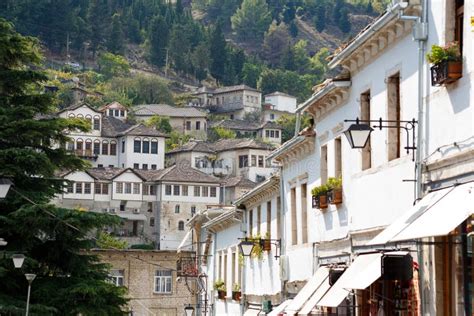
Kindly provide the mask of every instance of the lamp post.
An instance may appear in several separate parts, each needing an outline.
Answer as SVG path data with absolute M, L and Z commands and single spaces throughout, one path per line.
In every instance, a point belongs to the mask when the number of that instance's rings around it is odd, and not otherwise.
M 0 178 L 0 199 L 4 199 L 6 196 L 10 188 L 13 183 L 10 179 L 6 178 Z
M 2 247 L 7 245 L 8 243 L 4 238 L 0 238 L 0 246 L 2 246 Z
M 245 238 L 239 245 L 240 250 L 243 256 L 245 257 L 249 257 L 251 254 L 253 250 L 254 246 L 254 241 L 251 241 L 247 239 L 249 238 Z
M 26 314 L 24 315 L 28 316 L 29 314 L 29 305 L 30 299 L 31 285 L 36 276 L 36 274 L 25 274 L 25 276 L 28 282 L 28 290 L 27 297 Z
M 25 256 L 22 254 L 16 254 L 12 255 L 12 258 L 15 268 L 19 269 L 20 268 L 21 268 L 25 259 Z
M 185 308 L 184 311 L 185 309 L 185 315 L 188 316 L 193 316 L 194 314 L 194 310 L 195 310 L 193 306 L 192 308 L 192 306 L 188 304 Z

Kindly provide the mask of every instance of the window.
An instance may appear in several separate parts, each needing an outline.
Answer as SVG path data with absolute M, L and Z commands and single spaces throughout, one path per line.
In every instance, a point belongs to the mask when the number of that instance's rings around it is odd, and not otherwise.
M 196 121 L 196 130 L 200 130 L 201 126 L 201 122 L 200 121 Z
M 251 155 L 251 166 L 254 167 L 257 165 L 257 156 L 255 155 Z
M 93 129 L 96 130 L 100 130 L 100 118 L 96 117 L 94 117 L 93 124 Z
M 151 143 L 151 154 L 157 154 L 158 152 L 158 142 L 156 140 L 152 140 Z
M 290 196 L 291 196 L 291 210 L 290 208 L 291 216 L 291 244 L 296 246 L 297 242 L 297 224 L 296 205 L 296 188 L 292 188 Z
M 154 195 L 156 194 L 155 190 L 155 186 L 150 184 L 146 184 L 148 185 L 145 185 L 144 192 L 145 195 Z
M 276 238 L 279 239 L 281 235 L 280 233 L 281 219 L 281 198 L 279 197 L 277 197 L 277 204 L 276 215 L 277 221 L 276 226 L 277 224 L 276 231 Z
M 460 51 L 462 56 L 463 40 L 463 35 L 464 13 L 464 0 L 456 0 L 455 3 L 455 27 L 454 40 L 459 43 Z M 472 25 L 472 21 L 471 19 L 471 23 Z
M 120 211 L 125 211 L 126 201 L 121 201 L 120 207 Z
M 361 94 L 360 101 L 361 120 L 370 120 L 370 91 Z M 362 153 L 362 170 L 365 170 L 371 168 L 371 137 L 369 134 L 369 138 L 366 145 L 362 150 L 361 155 Z
M 334 146 L 335 166 L 335 177 L 341 177 L 342 175 L 342 163 L 341 138 L 339 137 L 334 140 Z
M 170 270 L 158 270 L 155 272 L 154 287 L 154 292 L 157 293 L 172 293 L 172 271 Z
M 275 119 L 275 116 L 272 112 L 270 115 L 270 119 L 273 120 Z
M 141 151 L 141 140 L 137 139 L 135 139 L 134 142 L 134 153 L 140 153 Z
M 85 182 L 84 185 L 84 194 L 91 194 L 91 183 L 89 182 Z
M 123 182 L 117 182 L 116 185 L 116 193 L 122 194 L 123 192 Z
M 301 209 L 302 215 L 301 219 L 302 223 L 302 242 L 307 244 L 308 240 L 308 231 L 307 210 L 307 184 L 305 183 L 301 185 L 301 200 L 300 198 L 301 204 Z
M 125 111 L 124 110 L 120 110 L 120 116 L 123 117 L 125 116 Z
M 173 195 L 178 196 L 180 195 L 180 186 L 178 185 L 174 185 L 173 188 Z
M 178 214 L 180 213 L 180 205 L 178 204 L 176 205 L 175 206 L 175 213 Z
M 94 142 L 93 151 L 94 155 L 99 155 L 100 153 L 100 142 L 99 140 L 95 140 Z
M 148 170 L 148 164 L 142 164 L 142 169 L 144 170 Z
M 200 195 L 200 186 L 194 186 L 194 196 L 199 197 Z
M 115 116 L 118 117 L 120 116 L 120 112 L 117 108 L 115 111 Z
M 150 151 L 150 142 L 148 140 L 144 140 L 142 143 L 142 153 L 147 153 L 147 155 Z
M 132 192 L 132 183 L 125 183 L 125 194 L 131 194 Z
M 210 196 L 212 197 L 216 197 L 217 195 L 217 191 L 216 187 L 211 187 L 210 190 Z
M 126 140 L 122 139 L 122 143 L 121 152 L 124 153 L 125 151 L 125 141 Z
M 271 201 L 267 201 L 266 210 L 266 235 L 269 237 L 265 237 L 271 239 L 271 213 L 272 205 Z
M 165 188 L 165 195 L 171 195 L 172 190 L 172 186 L 170 185 L 166 185 Z
M 67 182 L 66 185 L 66 192 L 69 193 L 73 193 L 74 191 L 74 183 L 72 182 Z
M 186 121 L 186 130 L 189 130 L 187 131 L 191 130 L 191 121 Z
M 208 189 L 210 189 L 206 186 L 203 186 L 202 189 L 202 196 L 204 197 L 208 197 Z
M 275 138 L 275 131 L 273 130 L 270 131 L 270 136 L 271 138 Z
M 269 130 L 265 130 L 265 137 L 268 138 L 270 137 L 270 131 Z
M 388 78 L 387 83 L 387 119 L 389 120 L 399 122 L 391 125 L 400 125 L 400 77 L 399 73 L 398 73 Z M 388 158 L 388 161 L 390 161 L 400 157 L 400 134 L 401 130 L 399 126 L 396 128 L 388 128 L 387 131 Z
M 70 151 L 74 151 L 74 142 L 68 142 L 67 145 L 67 150 Z
M 153 212 L 153 202 L 148 202 L 148 210 L 146 210 L 150 213 Z
M 196 213 L 196 206 L 191 206 L 191 216 L 194 216 Z
M 320 169 L 320 173 L 321 183 L 324 184 L 326 183 L 328 175 L 327 164 L 328 155 L 327 152 L 327 146 L 325 145 L 323 146 L 321 146 L 321 150 Z
M 188 196 L 188 187 L 187 185 L 183 185 L 182 188 L 182 196 Z
M 117 153 L 117 145 L 115 141 L 112 141 L 110 144 L 110 155 L 115 156 Z
M 134 163 L 133 168 L 135 169 L 139 169 L 139 164 L 138 163 Z
M 76 182 L 75 187 L 76 185 L 76 194 L 82 194 L 82 182 Z
M 109 109 L 109 116 L 113 116 L 114 110 L 113 109 Z
M 140 183 L 133 183 L 133 194 L 140 194 Z
M 156 164 L 152 164 L 151 167 L 152 170 L 156 170 L 157 169 L 157 165 Z
M 263 169 L 264 165 L 264 156 L 260 155 L 258 157 L 258 167 L 262 167 Z
M 178 224 L 178 230 L 180 231 L 184 231 L 184 221 L 179 221 Z
M 248 166 L 248 156 L 246 155 L 242 155 L 240 156 L 239 157 L 239 168 L 249 167 Z
M 102 155 L 108 155 L 108 143 L 107 141 L 103 141 L 102 144 Z
M 82 155 L 83 145 L 83 140 L 81 139 L 77 139 L 76 142 L 76 152 L 80 155 Z
M 149 223 L 150 227 L 154 227 L 155 225 L 155 218 L 154 217 L 150 217 L 150 219 Z
M 95 183 L 95 193 L 98 194 L 104 195 L 108 194 L 108 184 L 106 183 Z
M 92 140 L 88 139 L 87 139 L 85 143 L 85 155 L 88 156 L 92 156 Z
M 110 271 L 110 275 L 111 283 L 117 286 L 124 286 L 124 270 L 115 270 L 115 269 Z
M 280 138 L 280 133 L 277 129 L 275 132 L 275 138 Z

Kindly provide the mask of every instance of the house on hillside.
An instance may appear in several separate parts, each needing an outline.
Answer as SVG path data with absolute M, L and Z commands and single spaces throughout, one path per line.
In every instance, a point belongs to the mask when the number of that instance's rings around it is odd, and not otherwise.
M 177 107 L 164 104 L 147 104 L 143 105 L 138 105 L 133 107 L 133 114 L 138 121 L 146 121 L 153 117 L 153 116 L 168 117 L 170 121 L 170 124 L 174 130 L 187 135 L 191 135 L 195 138 L 205 140 L 207 137 L 207 113 L 198 109 L 191 107 Z
M 280 145 L 281 141 L 282 131 L 283 127 L 274 122 L 266 121 L 262 123 L 236 119 L 232 120 L 224 120 L 215 122 L 209 125 L 211 128 L 218 127 L 234 131 L 236 134 L 237 138 L 256 138 L 261 140 L 265 142 L 271 143 L 276 145 Z
M 98 111 L 103 113 L 106 116 L 114 117 L 118 119 L 125 120 L 127 119 L 128 112 L 128 108 L 116 101 L 113 102 L 105 105 L 98 108 Z
M 297 106 L 297 98 L 288 94 L 281 92 L 278 91 L 271 93 L 264 96 L 264 100 L 263 105 L 270 105 L 273 110 L 278 111 L 291 113 L 295 113 Z

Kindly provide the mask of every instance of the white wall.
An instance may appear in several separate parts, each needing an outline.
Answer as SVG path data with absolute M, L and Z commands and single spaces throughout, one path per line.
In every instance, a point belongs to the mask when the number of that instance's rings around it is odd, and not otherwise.
M 148 169 L 150 169 L 152 164 L 156 164 L 158 169 L 164 169 L 165 143 L 165 139 L 162 137 L 146 137 L 126 136 L 125 155 L 122 152 L 121 146 L 122 144 L 120 139 L 120 153 L 121 155 L 119 163 L 121 164 L 120 167 L 129 168 L 133 168 L 134 164 L 138 163 L 141 169 L 144 162 L 145 163 L 148 164 Z M 151 141 L 152 139 L 158 141 L 158 154 L 144 153 L 134 153 L 134 139 L 140 139 L 142 140 L 147 139 Z M 150 145 L 150 151 L 151 149 L 151 143 Z
M 293 97 L 290 97 L 282 95 L 275 95 L 273 96 L 265 96 L 265 103 L 269 103 L 275 106 L 275 109 L 281 111 L 287 111 L 293 113 L 295 112 L 297 103 L 297 99 Z
M 132 200 L 137 201 L 142 200 L 143 190 L 143 180 L 131 171 L 127 171 L 116 177 L 113 181 L 113 185 L 112 198 L 115 200 Z M 132 183 L 132 189 L 131 194 L 125 194 L 125 184 L 124 184 L 122 193 L 117 193 L 117 182 Z M 133 183 L 140 183 L 140 194 L 133 194 Z

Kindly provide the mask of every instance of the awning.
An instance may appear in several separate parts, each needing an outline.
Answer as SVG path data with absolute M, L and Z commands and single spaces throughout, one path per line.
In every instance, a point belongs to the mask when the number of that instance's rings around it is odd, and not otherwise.
M 252 309 L 248 309 L 244 312 L 243 316 L 258 316 L 260 314 L 260 310 Z
M 192 234 L 192 230 L 190 228 L 185 235 L 183 239 L 179 245 L 177 249 L 177 253 L 180 253 L 182 249 L 185 245 L 187 241 L 188 241 Z
M 289 299 L 283 302 L 272 310 L 267 316 L 278 316 L 285 308 L 285 307 L 293 301 L 292 299 Z
M 310 298 L 326 279 L 328 279 L 329 274 L 329 270 L 326 266 L 318 268 L 318 269 L 306 284 L 299 292 L 293 300 L 285 309 L 286 315 L 293 315 L 297 313 Z
M 315 307 L 317 303 L 326 293 L 330 288 L 329 281 L 329 277 L 325 279 L 321 285 L 315 292 L 303 307 L 298 313 L 298 315 L 307 315 L 311 313 L 311 312 Z
M 347 290 L 348 286 L 346 285 L 351 285 L 351 280 L 358 280 L 360 275 L 370 266 L 376 261 L 380 261 L 383 253 L 373 253 L 369 254 L 359 255 L 346 270 L 340 277 L 336 282 L 316 305 L 318 306 L 335 307 L 339 306 L 341 303 L 348 295 L 350 290 Z M 361 278 L 359 282 L 368 283 L 368 278 L 365 279 Z M 377 270 L 380 278 L 381 268 L 380 264 Z M 369 275 L 372 277 L 375 273 Z
M 144 214 L 140 214 L 126 213 L 120 212 L 115 214 L 118 215 L 120 217 L 128 220 L 145 221 L 147 220 L 146 216 Z
M 132 208 L 134 209 L 141 208 L 142 204 L 142 201 L 127 201 L 126 204 L 126 208 Z
M 420 238 L 446 235 L 474 213 L 474 182 L 464 184 L 428 193 L 422 200 L 368 243 L 369 245 L 386 244 L 384 243 Z
M 359 255 L 351 265 L 345 273 L 346 273 L 352 269 L 355 262 L 358 261 L 360 262 L 358 271 L 352 278 L 348 279 L 342 284 L 345 289 L 358 289 L 362 290 L 367 288 L 374 282 L 381 277 L 382 273 L 381 269 L 382 265 L 382 253 L 377 253 L 375 254 Z

